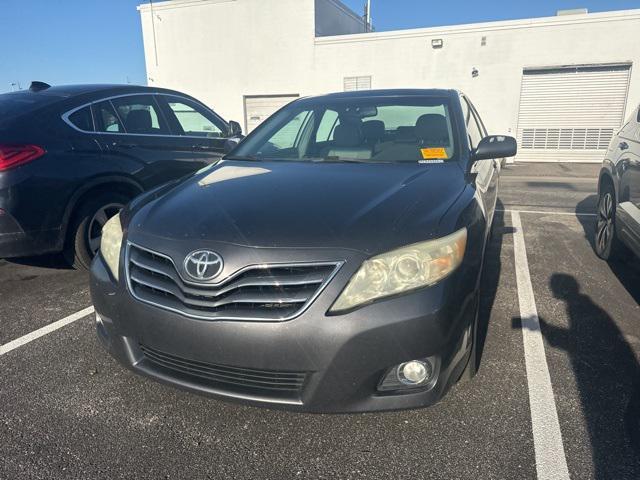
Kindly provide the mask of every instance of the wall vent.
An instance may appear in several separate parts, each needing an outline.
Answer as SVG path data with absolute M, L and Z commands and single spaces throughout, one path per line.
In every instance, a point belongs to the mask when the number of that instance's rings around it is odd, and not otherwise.
M 521 132 L 521 137 L 520 148 L 525 149 L 533 149 L 542 150 L 546 149 L 559 150 L 603 150 L 607 148 L 613 137 L 614 129 L 607 128 L 525 128 Z
M 344 91 L 352 91 L 367 90 L 371 89 L 371 84 L 372 76 L 358 76 L 356 77 L 344 77 Z

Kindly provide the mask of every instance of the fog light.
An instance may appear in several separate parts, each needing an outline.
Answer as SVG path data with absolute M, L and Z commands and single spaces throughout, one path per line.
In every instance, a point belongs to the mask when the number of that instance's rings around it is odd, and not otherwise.
M 431 376 L 433 370 L 431 365 L 423 361 L 418 360 L 415 360 L 401 364 L 397 368 L 396 375 L 400 382 L 407 385 L 413 385 L 422 383 Z
M 378 386 L 378 391 L 405 390 L 415 388 L 429 389 L 433 387 L 437 380 L 440 362 L 438 357 L 431 357 L 423 359 L 418 359 L 405 362 L 391 368 L 386 372 Z

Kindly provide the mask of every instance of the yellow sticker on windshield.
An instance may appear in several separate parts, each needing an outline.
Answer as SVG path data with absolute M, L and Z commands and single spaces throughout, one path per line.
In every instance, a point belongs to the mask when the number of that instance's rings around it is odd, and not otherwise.
M 420 149 L 423 159 L 427 160 L 440 159 L 446 159 L 448 158 L 445 148 L 423 148 Z

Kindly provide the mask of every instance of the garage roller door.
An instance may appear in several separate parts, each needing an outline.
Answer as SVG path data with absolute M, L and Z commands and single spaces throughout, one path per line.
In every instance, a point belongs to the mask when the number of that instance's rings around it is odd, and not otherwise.
M 246 133 L 250 132 L 277 110 L 299 97 L 299 95 L 270 95 L 266 96 L 245 96 L 244 100 L 245 104 L 245 121 Z
M 624 119 L 630 71 L 630 65 L 615 65 L 611 66 L 589 66 L 545 69 L 525 70 L 523 74 L 518 125 L 519 161 L 598 162 L 602 161 L 610 140 L 622 124 Z

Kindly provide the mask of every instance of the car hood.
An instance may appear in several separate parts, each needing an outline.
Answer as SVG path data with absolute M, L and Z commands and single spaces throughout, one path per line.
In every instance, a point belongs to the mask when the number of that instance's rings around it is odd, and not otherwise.
M 411 164 L 374 164 L 267 161 L 222 161 L 136 209 L 128 226 L 129 234 L 160 237 L 174 241 L 200 242 L 203 247 L 221 242 L 253 247 L 328 248 L 354 249 L 369 254 L 449 233 L 438 231 L 439 220 L 466 186 L 462 170 L 456 163 L 431 165 Z

